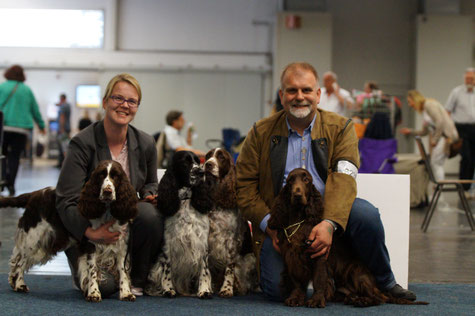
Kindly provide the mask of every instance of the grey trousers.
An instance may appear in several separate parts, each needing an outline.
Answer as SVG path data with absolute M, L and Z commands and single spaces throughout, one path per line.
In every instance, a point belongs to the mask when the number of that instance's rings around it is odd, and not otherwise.
M 138 214 L 131 227 L 131 233 L 129 237 L 129 246 L 132 246 L 129 250 L 132 268 L 131 271 L 131 279 L 133 287 L 144 287 L 150 269 L 157 259 L 162 247 L 164 226 L 164 218 L 152 204 L 144 202 L 138 202 Z M 65 251 L 68 260 L 75 285 L 80 288 L 77 274 L 78 266 L 78 258 L 80 253 L 78 247 L 74 246 Z M 119 288 L 112 275 L 104 274 L 104 280 L 99 285 L 102 297 L 107 297 L 117 292 Z

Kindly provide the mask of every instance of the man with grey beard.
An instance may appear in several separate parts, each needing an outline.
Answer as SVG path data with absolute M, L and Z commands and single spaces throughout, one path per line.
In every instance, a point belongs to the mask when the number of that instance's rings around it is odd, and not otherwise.
M 455 123 L 459 135 L 463 142 L 461 153 L 462 158 L 460 164 L 459 175 L 460 179 L 473 179 L 475 167 L 475 93 L 474 89 L 475 81 L 475 68 L 467 68 L 464 77 L 464 84 L 456 87 L 451 92 L 447 101 L 446 108 Z M 475 199 L 474 195 L 469 193 L 470 185 L 469 183 L 463 185 L 468 199 Z
M 237 202 L 244 215 L 253 225 L 254 250 L 256 254 L 261 287 L 265 295 L 274 300 L 282 300 L 279 285 L 284 266 L 279 251 L 277 233 L 267 227 L 270 210 L 290 171 L 296 168 L 305 168 L 311 173 L 315 187 L 323 196 L 324 220 L 313 228 L 308 238 L 312 242 L 308 249 L 312 258 L 320 256 L 328 256 L 332 243 L 333 233 L 341 234 L 348 239 L 361 260 L 368 266 L 381 290 L 395 297 L 416 300 L 416 295 L 397 284 L 390 266 L 388 253 L 384 239 L 384 231 L 379 212 L 372 204 L 356 197 L 356 180 L 359 164 L 358 141 L 353 124 L 350 120 L 332 112 L 323 111 L 317 108 L 321 93 L 316 70 L 309 63 L 292 63 L 286 67 L 282 73 L 280 95 L 284 110 L 258 122 L 250 129 L 237 161 Z

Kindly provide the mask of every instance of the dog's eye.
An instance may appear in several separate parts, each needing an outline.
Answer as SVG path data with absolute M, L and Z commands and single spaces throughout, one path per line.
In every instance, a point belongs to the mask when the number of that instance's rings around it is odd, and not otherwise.
M 308 177 L 304 177 L 303 179 L 304 183 L 309 183 L 309 178 Z

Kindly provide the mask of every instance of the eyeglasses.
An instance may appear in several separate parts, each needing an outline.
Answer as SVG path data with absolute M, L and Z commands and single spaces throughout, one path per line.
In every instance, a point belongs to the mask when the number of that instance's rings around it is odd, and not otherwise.
M 111 95 L 109 98 L 113 100 L 116 104 L 121 105 L 125 103 L 123 102 L 127 102 L 129 108 L 136 108 L 138 107 L 140 103 L 137 100 L 133 99 L 125 99 L 125 98 L 121 96 Z

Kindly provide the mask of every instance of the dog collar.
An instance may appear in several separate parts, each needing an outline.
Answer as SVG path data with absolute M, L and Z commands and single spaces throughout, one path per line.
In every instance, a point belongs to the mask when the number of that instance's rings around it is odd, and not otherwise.
M 295 223 L 284 228 L 284 232 L 287 239 L 289 243 L 291 243 L 290 238 L 298 231 L 301 226 L 301 224 L 305 222 L 305 220 L 302 220 L 302 221 Z M 286 231 L 289 229 L 293 227 L 296 227 L 290 234 Z

